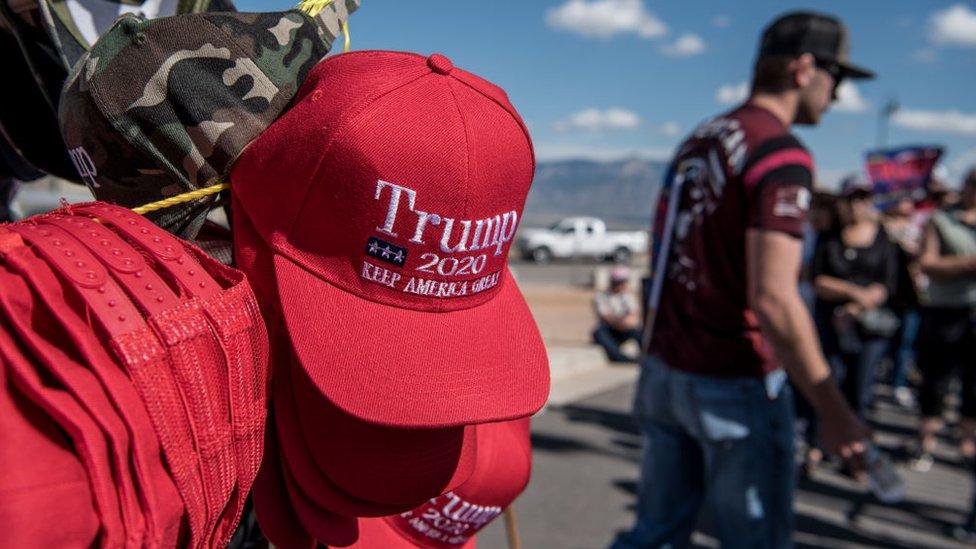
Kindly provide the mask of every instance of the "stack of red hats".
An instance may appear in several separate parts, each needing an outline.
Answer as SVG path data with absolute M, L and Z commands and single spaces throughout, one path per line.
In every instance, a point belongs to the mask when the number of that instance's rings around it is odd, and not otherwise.
M 124 547 L 225 546 L 232 536 L 261 461 L 267 404 L 268 338 L 256 300 L 245 277 L 123 207 L 96 203 L 73 206 L 17 223 L 0 226 L 0 373 L 0 469 L 9 473 L 0 476 L 0 547 L 92 546 Z
M 290 110 L 248 147 L 231 172 L 236 262 L 251 280 L 271 331 L 274 383 L 269 449 L 255 488 L 255 504 L 262 529 L 278 547 L 307 547 L 316 541 L 335 546 L 390 547 L 394 538 L 402 546 L 460 546 L 520 493 L 529 475 L 528 417 L 540 409 L 549 394 L 548 361 L 537 327 L 507 266 L 507 258 L 534 172 L 534 156 L 526 128 L 502 89 L 453 65 L 446 57 L 366 50 L 325 59 L 310 73 Z

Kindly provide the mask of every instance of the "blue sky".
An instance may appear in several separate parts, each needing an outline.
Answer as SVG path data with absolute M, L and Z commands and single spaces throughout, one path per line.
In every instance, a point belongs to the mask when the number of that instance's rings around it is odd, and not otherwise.
M 819 179 L 827 186 L 861 165 L 864 150 L 876 145 L 879 108 L 892 98 L 902 107 L 891 122 L 888 144 L 940 143 L 948 148 L 946 163 L 954 179 L 976 161 L 976 2 L 910 1 L 804 2 L 760 1 L 530 0 L 362 0 L 363 6 L 350 20 L 353 49 L 386 49 L 445 54 L 456 64 L 503 86 L 530 127 L 540 160 L 573 157 L 611 158 L 635 154 L 665 159 L 685 134 L 704 118 L 728 108 L 744 89 L 761 29 L 776 15 L 791 8 L 815 9 L 840 15 L 852 32 L 852 60 L 876 70 L 879 79 L 859 82 L 844 91 L 844 103 L 829 114 L 819 128 L 798 131 L 817 159 Z M 241 10 L 276 10 L 293 4 L 282 0 L 238 0 Z

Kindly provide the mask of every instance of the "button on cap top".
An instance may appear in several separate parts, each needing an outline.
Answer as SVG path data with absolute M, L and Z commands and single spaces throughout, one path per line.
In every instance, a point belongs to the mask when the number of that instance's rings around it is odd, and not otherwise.
M 427 65 L 436 73 L 447 75 L 453 70 L 453 64 L 448 58 L 440 54 L 433 54 L 427 58 Z

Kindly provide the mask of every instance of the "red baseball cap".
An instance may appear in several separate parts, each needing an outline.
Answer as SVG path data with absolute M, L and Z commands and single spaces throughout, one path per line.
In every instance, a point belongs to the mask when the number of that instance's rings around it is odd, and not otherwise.
M 5 441 L 0 446 L 0 470 L 16 473 L 0 475 L 0 547 L 40 547 L 93 546 L 98 541 L 100 522 L 94 503 L 86 469 L 72 450 L 72 442 L 53 418 L 9 383 L 7 361 L 0 355 L 0 429 Z
M 342 414 L 336 410 L 303 419 L 297 412 L 300 398 L 296 396 L 298 383 L 293 382 L 290 376 L 298 368 L 280 368 L 275 384 L 275 418 L 285 467 L 311 503 L 332 511 L 353 516 L 386 516 L 411 509 L 428 499 L 467 480 L 473 470 L 476 452 L 474 428 L 468 429 L 460 442 L 454 432 L 448 432 L 439 438 L 413 430 L 396 433 L 391 428 L 378 428 Z M 425 459 L 428 446 L 443 450 L 432 459 Z M 395 497 L 387 497 L 376 487 L 384 484 Z M 328 460 L 322 459 L 321 454 L 335 454 L 339 458 Z M 364 485 L 366 490 L 355 490 Z
M 477 441 L 475 426 L 466 426 L 420 429 L 395 428 L 367 423 L 344 413 L 318 394 L 299 365 L 290 369 L 295 406 L 300 412 L 297 419 L 313 460 L 339 489 L 357 498 L 386 504 L 411 506 L 461 485 L 471 476 L 476 461 Z
M 511 422 L 478 425 L 477 432 L 479 448 L 476 468 L 470 479 L 460 487 L 430 500 L 412 511 L 390 517 L 360 520 L 360 538 L 353 547 L 359 549 L 388 549 L 421 547 L 440 548 L 474 548 L 476 534 L 505 510 L 524 490 L 529 480 L 531 468 L 531 448 L 529 436 L 529 423 L 528 418 Z
M 372 423 L 396 427 L 446 427 L 519 418 L 536 412 L 546 401 L 549 384 L 547 354 L 531 314 L 507 267 L 507 256 L 533 176 L 534 156 L 527 130 L 502 89 L 451 64 L 447 57 L 367 50 L 336 56 L 319 63 L 307 78 L 292 108 L 248 147 L 234 167 L 232 192 L 274 254 L 273 263 L 281 308 L 295 350 L 316 391 L 350 415 Z
M 163 546 L 177 544 L 184 508 L 175 486 L 160 458 L 160 446 L 147 411 L 131 381 L 111 356 L 110 352 L 98 338 L 86 320 L 68 305 L 70 301 L 57 277 L 47 264 L 31 251 L 17 238 L 19 245 L 1 246 L 7 266 L 18 273 L 34 290 L 38 298 L 63 327 L 67 338 L 87 365 L 105 387 L 107 397 L 114 403 L 131 434 L 133 471 L 137 474 L 144 499 L 144 508 L 147 514 L 147 537 Z
M 142 545 L 146 535 L 146 514 L 150 511 L 139 504 L 146 502 L 131 464 L 131 440 L 119 413 L 111 403 L 102 385 L 85 364 L 76 361 L 73 349 L 63 349 L 58 346 L 66 336 L 64 329 L 48 308 L 41 304 L 23 279 L 0 265 L 0 309 L 6 317 L 11 336 L 16 338 L 30 356 L 35 375 L 63 392 L 61 398 L 73 400 L 80 411 L 88 416 L 104 438 L 120 513 L 125 527 L 127 543 Z
M 314 549 L 316 542 L 312 536 L 299 521 L 290 502 L 281 468 L 282 466 L 272 422 L 265 438 L 265 450 L 261 466 L 253 484 L 252 493 L 255 514 L 262 533 L 274 546 L 286 549 Z

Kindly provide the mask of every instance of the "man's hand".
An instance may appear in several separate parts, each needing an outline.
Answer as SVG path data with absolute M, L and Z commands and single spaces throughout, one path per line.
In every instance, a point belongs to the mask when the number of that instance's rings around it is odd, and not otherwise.
M 847 409 L 842 409 L 836 414 L 821 414 L 820 418 L 821 446 L 828 452 L 839 456 L 853 464 L 860 463 L 860 459 L 853 459 L 864 453 L 865 449 L 864 442 L 870 440 L 871 432 L 865 423 Z
M 846 458 L 858 455 L 864 451 L 864 441 L 870 437 L 870 431 L 855 415 L 844 399 L 831 376 L 829 367 L 822 353 L 811 317 L 797 290 L 797 282 L 802 250 L 802 241 L 785 234 L 770 231 L 748 230 L 747 235 L 747 260 L 749 288 L 749 302 L 759 321 L 763 333 L 768 339 L 796 387 L 803 393 L 819 417 L 825 449 Z

